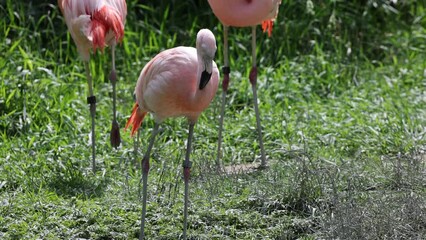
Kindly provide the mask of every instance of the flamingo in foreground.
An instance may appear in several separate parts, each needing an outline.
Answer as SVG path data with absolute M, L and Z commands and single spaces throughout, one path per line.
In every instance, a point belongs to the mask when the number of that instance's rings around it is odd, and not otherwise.
M 270 37 L 272 31 L 273 23 L 278 13 L 278 10 L 281 0 L 234 0 L 230 1 L 226 0 L 208 0 L 213 12 L 223 25 L 224 27 L 224 46 L 223 50 L 224 58 L 224 65 L 223 70 L 224 78 L 222 84 L 222 103 L 219 128 L 217 160 L 217 168 L 220 169 L 220 157 L 223 125 L 224 113 L 225 115 L 224 109 L 229 82 L 229 75 L 230 71 L 228 49 L 228 32 L 229 26 L 238 27 L 252 27 L 252 68 L 249 75 L 250 82 L 252 86 L 257 127 L 259 142 L 261 153 L 261 167 L 266 167 L 266 159 L 262 135 L 256 87 L 257 79 L 256 54 L 256 26 L 262 24 L 263 32 L 267 31 Z
M 76 45 L 80 56 L 84 62 L 89 89 L 89 95 L 86 100 L 90 105 L 90 110 L 92 121 L 91 135 L 92 147 L 92 168 L 94 172 L 96 171 L 95 152 L 95 126 L 96 98 L 93 94 L 92 79 L 89 67 L 90 53 L 90 49 L 103 51 L 104 47 L 111 46 L 112 62 L 112 69 L 109 78 L 112 84 L 113 92 L 113 118 L 112 127 L 110 135 L 111 145 L 114 147 L 119 147 L 121 141 L 118 123 L 116 119 L 116 84 L 115 55 L 115 45 L 123 40 L 124 34 L 124 26 L 127 13 L 126 0 L 58 0 L 58 4 L 65 19 L 67 26 Z
M 126 129 L 132 124 L 131 136 L 133 136 L 141 124 L 146 114 L 149 112 L 154 116 L 155 123 L 151 138 L 146 152 L 142 161 L 143 201 L 140 239 L 144 239 L 144 232 L 146 209 L 147 187 L 147 178 L 149 170 L 149 160 L 155 137 L 159 131 L 159 126 L 166 118 L 183 116 L 187 118 L 189 122 L 189 131 L 185 159 L 183 166 L 183 170 L 185 186 L 184 207 L 184 225 L 183 238 L 186 240 L 188 197 L 188 183 L 190 175 L 190 169 L 192 164 L 190 160 L 191 146 L 194 127 L 197 120 L 202 111 L 207 108 L 215 95 L 218 87 L 219 79 L 219 72 L 215 62 L 213 61 L 217 47 L 215 38 L 212 32 L 207 29 L 203 29 L 198 32 L 196 42 L 196 48 L 190 47 L 178 47 L 166 50 L 158 54 L 150 61 L 145 66 L 142 70 L 135 88 L 136 101 L 131 115 L 126 125 Z

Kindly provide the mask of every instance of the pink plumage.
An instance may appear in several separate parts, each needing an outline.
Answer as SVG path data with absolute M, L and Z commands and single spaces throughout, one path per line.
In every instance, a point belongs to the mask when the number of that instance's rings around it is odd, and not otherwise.
M 281 0 L 214 0 L 208 0 L 213 12 L 220 21 L 223 24 L 227 26 L 240 27 L 247 27 L 262 24 L 262 28 L 264 32 L 267 31 L 271 36 L 273 23 L 278 13 L 278 9 L 281 2 Z
M 157 122 L 161 122 L 166 118 L 183 116 L 188 118 L 191 122 L 195 122 L 203 110 L 208 107 L 217 90 L 219 81 L 219 73 L 215 62 L 210 60 L 210 71 L 212 74 L 209 83 L 201 90 L 199 89 L 200 79 L 202 72 L 204 57 L 200 51 L 216 51 L 215 41 L 208 40 L 206 31 L 200 31 L 199 36 L 204 41 L 197 55 L 197 49 L 192 47 L 178 47 L 166 50 L 155 56 L 142 70 L 135 89 L 137 110 L 133 112 L 126 126 L 127 127 L 133 123 L 132 136 L 140 124 L 140 119 L 147 111 L 152 113 Z
M 106 46 L 121 42 L 124 36 L 124 30 L 125 20 L 127 13 L 127 8 L 125 0 L 58 0 L 59 6 L 62 12 L 71 35 L 77 46 L 79 53 L 83 59 L 87 61 L 90 56 L 90 49 L 102 49 Z

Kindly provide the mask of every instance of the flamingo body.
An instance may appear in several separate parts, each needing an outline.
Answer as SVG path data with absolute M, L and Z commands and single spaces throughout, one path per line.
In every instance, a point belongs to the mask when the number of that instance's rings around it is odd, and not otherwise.
M 269 35 L 272 28 L 272 23 L 275 19 L 278 13 L 278 7 L 282 0 L 231 0 L 233 1 L 225 0 L 208 0 L 213 12 L 222 24 L 226 26 L 241 27 L 247 27 L 262 24 L 264 31 L 268 30 Z
M 88 1 L 84 0 L 58 0 L 58 3 L 72 37 L 77 46 L 78 52 L 84 61 L 88 61 L 90 57 L 90 49 L 102 49 L 106 46 L 121 42 L 124 36 L 124 30 L 125 20 L 127 13 L 127 9 L 125 0 L 92 0 Z
M 199 88 L 201 73 L 201 67 L 200 54 L 197 55 L 197 49 L 192 47 L 176 47 L 162 52 L 155 56 L 143 69 L 136 85 L 135 92 L 138 109 L 134 114 L 139 115 L 139 119 L 145 112 L 151 112 L 158 123 L 161 123 L 165 118 L 183 116 L 188 118 L 190 122 L 195 122 L 203 110 L 208 107 L 214 96 L 217 90 L 219 82 L 219 72 L 216 63 L 212 60 L 212 74 L 209 82 L 201 91 Z M 210 44 L 209 48 L 217 49 L 215 43 L 209 42 L 206 46 Z M 139 126 L 133 124 L 132 134 L 136 131 Z M 129 120 L 128 125 L 133 121 Z
M 152 112 L 155 118 L 159 121 L 169 117 L 187 116 L 192 122 L 196 120 L 201 112 L 207 107 L 213 98 L 217 89 L 219 72 L 215 63 L 213 69 L 214 69 L 211 84 L 208 84 L 201 95 L 198 86 L 197 71 L 193 71 L 198 68 L 198 62 L 196 49 L 191 47 L 177 47 L 162 52 L 153 59 L 142 72 L 136 87 L 136 96 L 139 106 L 141 106 L 143 111 L 147 111 Z

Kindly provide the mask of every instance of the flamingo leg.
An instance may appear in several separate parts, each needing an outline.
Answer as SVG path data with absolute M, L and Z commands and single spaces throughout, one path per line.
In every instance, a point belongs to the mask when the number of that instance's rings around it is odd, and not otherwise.
M 249 78 L 252 86 L 254 102 L 254 107 L 255 111 L 257 128 L 258 134 L 259 144 L 261 152 L 261 166 L 259 167 L 266 167 L 266 159 L 263 141 L 262 133 L 260 116 L 259 112 L 258 103 L 257 91 L 256 87 L 257 83 L 257 76 L 256 55 L 256 26 L 252 26 L 252 68 L 250 72 Z
M 149 170 L 149 163 L 150 153 L 152 149 L 155 139 L 156 136 L 158 132 L 159 127 L 159 123 L 155 123 L 154 128 L 152 131 L 152 135 L 149 143 L 148 148 L 145 154 L 141 164 L 142 164 L 142 170 L 143 190 L 143 201 L 141 221 L 140 235 L 139 239 L 142 240 L 145 236 L 144 232 L 145 222 L 146 211 L 147 191 L 147 181 Z
M 136 161 L 138 153 L 138 148 L 140 140 L 140 133 L 141 129 L 139 128 L 137 132 L 137 136 L 134 140 L 134 167 L 135 165 L 137 169 L 138 168 L 141 166 L 139 166 L 137 161 Z
M 223 124 L 225 112 L 226 95 L 227 93 L 229 82 L 229 75 L 230 71 L 229 62 L 229 55 L 228 50 L 229 52 L 228 41 L 228 33 L 229 27 L 224 25 L 224 46 L 223 50 L 224 58 L 224 65 L 223 70 L 224 78 L 222 83 L 222 87 L 223 91 L 222 92 L 221 111 L 219 123 L 218 144 L 217 156 L 216 163 L 217 170 L 220 171 L 221 169 L 221 164 L 220 159 L 221 155 L 222 139 Z
M 92 170 L 95 174 L 96 170 L 95 149 L 95 126 L 96 106 L 96 98 L 93 94 L 92 78 L 90 73 L 89 64 L 89 63 L 90 62 L 86 61 L 84 62 L 85 66 L 86 77 L 88 81 L 89 92 L 89 96 L 87 97 L 87 101 L 90 106 L 90 112 L 92 120 L 91 130 L 92 152 Z
M 115 44 L 114 42 L 111 46 L 112 64 L 112 68 L 111 72 L 109 76 L 110 81 L 111 81 L 113 93 L 113 118 L 111 130 L 110 135 L 110 140 L 111 146 L 115 147 L 116 148 L 120 145 L 121 141 L 119 127 L 116 117 L 116 84 L 117 76 L 116 78 L 115 59 Z
M 185 240 L 187 239 L 186 235 L 187 227 L 188 205 L 189 191 L 189 184 L 190 170 L 192 166 L 192 162 L 190 161 L 190 157 L 192 142 L 193 132 L 195 124 L 196 123 L 190 123 L 189 126 L 189 131 L 187 145 L 185 160 L 183 164 L 183 169 L 185 186 L 184 195 L 184 218 L 183 239 Z

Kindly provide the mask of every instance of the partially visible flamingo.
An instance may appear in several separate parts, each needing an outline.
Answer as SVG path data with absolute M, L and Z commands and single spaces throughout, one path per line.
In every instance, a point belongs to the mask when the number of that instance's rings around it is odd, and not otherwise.
M 252 86 L 257 127 L 258 132 L 259 144 L 261 152 L 261 167 L 266 167 L 266 158 L 263 143 L 262 132 L 261 128 L 256 87 L 257 81 L 256 50 L 256 26 L 262 24 L 263 32 L 267 31 L 270 37 L 272 31 L 273 23 L 278 13 L 278 9 L 282 0 L 208 0 L 213 12 L 223 25 L 224 27 L 224 46 L 223 50 L 224 58 L 224 65 L 223 70 L 224 78 L 222 84 L 222 102 L 218 141 L 217 161 L 216 163 L 219 170 L 220 168 L 220 157 L 223 125 L 224 113 L 225 115 L 224 109 L 229 82 L 229 75 L 230 71 L 228 49 L 228 32 L 229 26 L 238 27 L 252 27 L 252 68 L 249 75 L 250 82 Z
M 132 124 L 131 136 L 133 136 L 141 124 L 146 114 L 149 112 L 154 116 L 155 123 L 151 138 L 146 152 L 142 160 L 143 202 L 140 239 L 144 238 L 145 217 L 146 213 L 147 185 L 147 178 L 149 170 L 149 163 L 150 153 L 153 146 L 155 137 L 158 132 L 159 126 L 166 118 L 183 116 L 187 118 L 189 122 L 189 130 L 185 160 L 183 164 L 184 172 L 185 189 L 184 212 L 184 225 L 183 238 L 186 240 L 188 197 L 188 184 L 191 166 L 190 157 L 192 139 L 194 126 L 201 112 L 206 109 L 214 97 L 218 87 L 219 79 L 219 72 L 215 62 L 213 61 L 217 47 L 215 38 L 212 32 L 207 29 L 203 29 L 198 32 L 196 42 L 196 48 L 190 47 L 178 47 L 166 50 L 160 53 L 147 63 L 141 72 L 135 90 L 136 101 L 131 116 L 126 125 L 126 129 Z
M 112 62 L 112 69 L 109 78 L 112 84 L 113 90 L 113 118 L 112 127 L 110 135 L 111 145 L 114 147 L 119 147 L 121 141 L 118 123 L 116 119 L 116 84 L 115 55 L 115 45 L 123 40 L 125 20 L 127 13 L 126 0 L 58 0 L 58 4 L 61 11 L 64 16 L 67 26 L 76 45 L 79 53 L 85 65 L 86 76 L 88 81 L 89 93 L 87 100 L 90 105 L 90 110 L 92 121 L 91 135 L 92 145 L 92 168 L 94 172 L 96 171 L 95 152 L 95 126 L 96 98 L 93 94 L 92 79 L 89 68 L 90 50 L 96 51 L 98 49 L 102 50 L 107 46 L 111 46 Z

